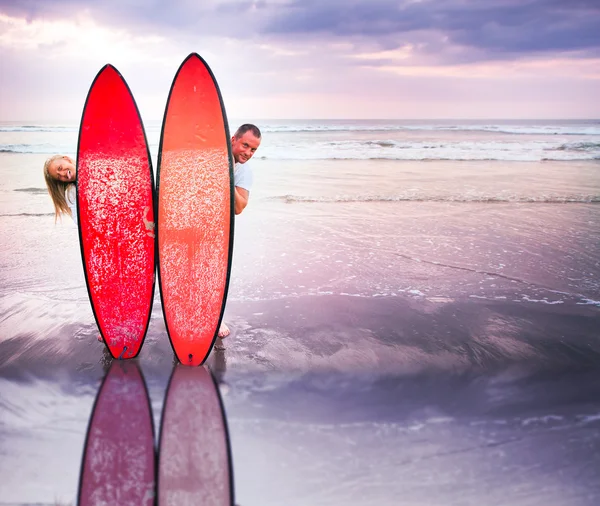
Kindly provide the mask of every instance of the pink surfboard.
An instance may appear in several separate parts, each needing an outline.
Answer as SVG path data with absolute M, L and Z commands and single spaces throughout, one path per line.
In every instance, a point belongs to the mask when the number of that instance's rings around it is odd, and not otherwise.
M 153 419 L 148 394 L 143 376 L 135 362 L 114 361 L 111 366 L 100 388 L 90 419 L 84 452 L 80 477 L 78 505 L 85 506 L 117 505 L 128 506 L 151 506 L 155 504 L 155 460 Z
M 163 409 L 159 447 L 158 472 L 157 480 L 158 488 L 157 497 L 159 506 L 191 504 L 209 506 L 234 506 L 233 478 L 228 431 L 224 412 L 217 385 L 206 366 L 193 368 L 177 365 L 173 371 L 166 394 Z
M 114 67 L 106 65 L 98 74 L 92 84 L 85 104 L 80 127 L 77 160 L 77 205 L 80 242 L 87 286 L 93 312 L 101 334 L 113 358 L 133 358 L 139 354 L 148 326 L 154 293 L 155 249 L 152 166 L 144 129 L 135 101 L 124 79 Z
M 188 56 L 181 65 L 172 84 L 165 112 L 158 158 L 157 187 L 158 198 L 157 207 L 158 272 L 163 312 L 168 335 L 176 355 L 182 364 L 196 366 L 204 362 L 215 341 L 224 310 L 228 287 L 233 241 L 233 170 L 227 122 L 223 102 L 213 74 L 203 59 L 194 53 Z

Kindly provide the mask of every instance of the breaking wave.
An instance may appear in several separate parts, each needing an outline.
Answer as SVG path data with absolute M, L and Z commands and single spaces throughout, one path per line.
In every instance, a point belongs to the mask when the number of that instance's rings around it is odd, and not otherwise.
M 600 135 L 600 123 L 594 122 L 575 124 L 538 125 L 534 124 L 521 125 L 517 124 L 398 124 L 391 123 L 375 125 L 371 122 L 365 122 L 355 121 L 350 124 L 337 123 L 321 124 L 314 122 L 305 124 L 285 125 L 268 124 L 261 127 L 262 132 L 273 133 L 279 133 L 358 132 L 387 132 L 420 131 L 480 132 L 498 133 L 510 135 Z
M 39 125 L 19 125 L 9 126 L 5 125 L 0 127 L 0 132 L 78 132 L 78 127 L 74 126 L 61 126 Z
M 319 197 L 288 195 L 281 195 L 268 198 L 269 200 L 278 201 L 291 204 L 296 203 L 355 203 L 378 202 L 437 202 L 460 203 L 529 203 L 552 204 L 600 203 L 600 195 L 545 196 L 533 197 L 535 196 L 513 196 L 509 197 L 491 196 L 432 196 L 428 197 L 418 196 L 351 196 Z

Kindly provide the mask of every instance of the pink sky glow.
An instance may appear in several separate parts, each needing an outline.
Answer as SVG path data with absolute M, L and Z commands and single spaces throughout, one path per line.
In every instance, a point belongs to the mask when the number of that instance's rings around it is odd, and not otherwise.
M 161 12 L 149 13 L 141 20 L 132 15 L 117 17 L 117 5 L 107 1 L 103 11 L 82 0 L 80 9 L 74 11 L 67 2 L 47 1 L 31 13 L 0 0 L 0 121 L 78 122 L 89 86 L 98 70 L 107 62 L 116 66 L 128 82 L 145 119 L 160 120 L 173 76 L 182 60 L 191 52 L 198 52 L 210 65 L 220 86 L 230 118 L 380 118 L 384 119 L 477 118 L 600 118 L 600 37 L 585 44 L 570 40 L 584 28 L 575 26 L 571 32 L 560 29 L 562 47 L 543 47 L 555 44 L 557 31 L 537 38 L 527 31 L 535 29 L 523 11 L 521 24 L 500 22 L 508 8 L 517 9 L 515 2 L 494 0 L 499 9 L 483 28 L 473 19 L 473 26 L 455 26 L 456 20 L 446 10 L 447 22 L 439 26 L 420 17 L 419 2 L 405 2 L 404 17 L 398 16 L 398 24 L 359 25 L 365 14 L 341 22 L 327 10 L 317 17 L 319 4 L 308 3 L 299 20 L 285 15 L 293 2 L 279 1 L 271 2 L 209 2 L 206 13 L 188 12 L 201 19 L 186 24 L 184 7 L 178 6 L 178 16 L 165 20 Z M 256 16 L 251 30 L 242 22 Z M 224 9 L 239 4 L 244 13 Z M 432 8 L 449 2 L 426 2 Z M 599 9 L 588 11 L 600 19 Z M 472 12 L 484 16 L 476 7 L 474 2 Z

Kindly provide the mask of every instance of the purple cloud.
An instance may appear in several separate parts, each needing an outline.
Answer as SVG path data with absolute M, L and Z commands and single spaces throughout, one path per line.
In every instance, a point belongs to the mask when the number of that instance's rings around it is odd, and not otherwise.
M 371 2 L 296 0 L 280 9 L 265 27 L 265 33 L 285 35 L 290 38 L 294 35 L 316 35 L 338 37 L 362 37 L 381 42 L 382 47 L 390 48 L 394 39 L 398 43 L 410 41 L 421 32 L 436 32 L 447 37 L 448 44 L 456 44 L 487 52 L 495 59 L 500 54 L 567 51 L 587 51 L 597 55 L 600 48 L 600 5 L 597 0 L 491 0 L 487 2 L 455 0 L 430 0 L 401 2 L 385 0 L 375 0 Z

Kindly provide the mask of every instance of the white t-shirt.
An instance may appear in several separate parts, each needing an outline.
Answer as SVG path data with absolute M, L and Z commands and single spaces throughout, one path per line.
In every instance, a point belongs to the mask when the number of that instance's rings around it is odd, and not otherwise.
M 242 188 L 250 192 L 253 182 L 253 175 L 251 163 L 247 162 L 243 164 L 239 163 L 235 163 L 234 168 L 234 186 Z
M 76 225 L 77 223 L 77 205 L 76 188 L 75 184 L 69 184 L 65 192 L 65 198 L 68 205 L 71 211 L 71 215 Z

